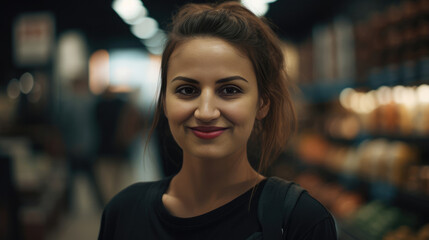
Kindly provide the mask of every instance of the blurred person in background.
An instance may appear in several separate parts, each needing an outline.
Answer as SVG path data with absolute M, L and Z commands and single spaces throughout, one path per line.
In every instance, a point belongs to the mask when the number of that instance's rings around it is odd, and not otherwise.
M 160 181 L 137 183 L 123 190 L 112 199 L 103 212 L 99 239 L 262 239 L 263 230 L 258 217 L 258 202 L 266 185 L 273 182 L 262 174 L 284 148 L 295 127 L 295 116 L 288 90 L 288 86 L 284 65 L 284 57 L 279 46 L 279 40 L 265 22 L 235 1 L 217 5 L 188 4 L 181 9 L 173 19 L 172 29 L 162 57 L 161 70 L 161 88 L 152 129 L 162 127 L 172 140 L 166 151 L 177 160 L 178 172 Z M 306 192 L 302 192 L 289 217 L 290 221 L 285 226 L 279 221 L 278 233 L 280 239 L 336 239 L 335 223 L 329 212 Z M 258 154 L 259 167 L 253 168 L 248 158 L 257 149 L 261 150 Z
M 95 174 L 96 151 L 97 141 L 97 135 L 95 123 L 95 96 L 92 95 L 88 87 L 88 79 L 82 76 L 71 81 L 71 85 L 68 92 L 65 92 L 62 103 L 61 128 L 68 168 L 67 189 L 68 210 L 73 210 L 74 204 L 73 200 L 75 195 L 75 179 L 78 174 L 82 174 L 86 176 L 92 188 L 97 205 L 102 209 L 104 206 L 104 201 L 98 180 Z
M 95 107 L 95 113 L 97 126 L 98 138 L 97 154 L 98 156 L 100 173 L 103 183 L 103 192 L 106 199 L 111 199 L 119 190 L 132 181 L 129 173 L 130 171 L 131 146 L 134 140 L 140 135 L 144 125 L 144 119 L 134 104 L 130 100 L 126 98 L 125 93 L 115 93 L 112 87 L 108 87 L 98 98 Z

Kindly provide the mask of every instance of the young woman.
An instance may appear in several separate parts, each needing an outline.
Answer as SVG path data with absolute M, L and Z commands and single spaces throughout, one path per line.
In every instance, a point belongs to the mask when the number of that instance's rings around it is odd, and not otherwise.
M 99 239 L 259 239 L 257 233 L 263 231 L 258 216 L 258 201 L 267 179 L 260 172 L 274 160 L 282 150 L 295 127 L 294 112 L 287 88 L 284 60 L 277 37 L 264 22 L 238 3 L 230 2 L 217 5 L 202 5 L 190 4 L 183 7 L 173 19 L 172 29 L 162 57 L 161 74 L 161 87 L 154 126 L 163 122 L 168 122 L 168 130 L 181 150 L 180 172 L 161 181 L 135 184 L 120 192 L 108 205 L 103 214 Z M 288 225 L 282 239 L 336 239 L 335 225 L 332 217 L 321 204 L 304 192 L 298 200 L 290 216 Z M 249 164 L 248 153 L 260 149 L 258 172 Z

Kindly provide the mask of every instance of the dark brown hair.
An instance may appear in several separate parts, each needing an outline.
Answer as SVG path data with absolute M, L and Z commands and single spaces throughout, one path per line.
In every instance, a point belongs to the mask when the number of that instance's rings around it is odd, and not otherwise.
M 283 54 L 279 46 L 280 42 L 265 20 L 258 17 L 237 2 L 228 2 L 217 5 L 203 4 L 188 4 L 181 8 L 173 18 L 171 29 L 162 57 L 161 68 L 161 87 L 150 136 L 157 126 L 165 128 L 165 133 L 171 139 L 171 134 L 168 127 L 168 123 L 163 111 L 167 80 L 167 75 L 170 57 L 178 45 L 191 38 L 200 37 L 214 37 L 222 39 L 233 45 L 248 57 L 252 63 L 256 75 L 259 94 L 264 103 L 270 104 L 267 116 L 261 121 L 256 121 L 249 143 L 252 146 L 259 146 L 258 158 L 259 162 L 258 171 L 262 172 L 273 162 L 284 149 L 288 140 L 296 128 L 296 121 L 295 114 L 288 89 L 289 86 L 285 67 Z M 168 139 L 168 144 L 174 144 L 174 140 Z M 172 148 L 180 149 L 177 145 Z M 181 162 L 175 164 L 179 166 Z M 252 151 L 256 148 L 252 147 Z

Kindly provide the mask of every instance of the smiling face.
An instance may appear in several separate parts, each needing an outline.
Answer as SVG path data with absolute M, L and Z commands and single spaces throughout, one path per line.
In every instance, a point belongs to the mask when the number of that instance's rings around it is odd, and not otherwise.
M 258 93 L 257 81 L 251 61 L 232 45 L 218 38 L 204 37 L 189 39 L 177 47 L 170 57 L 167 74 L 164 111 L 169 123 L 171 132 L 175 140 L 184 152 L 184 157 L 189 156 L 208 159 L 231 158 L 247 158 L 246 151 L 246 146 L 256 118 L 263 118 L 266 113 L 266 107 L 260 109 L 261 104 Z

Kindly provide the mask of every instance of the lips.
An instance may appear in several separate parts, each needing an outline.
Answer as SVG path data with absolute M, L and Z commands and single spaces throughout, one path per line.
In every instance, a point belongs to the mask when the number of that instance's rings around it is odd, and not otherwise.
M 196 127 L 190 127 L 190 128 L 195 135 L 200 138 L 205 139 L 212 139 L 217 137 L 221 135 L 227 128 L 223 127 L 207 126 L 200 126 Z

